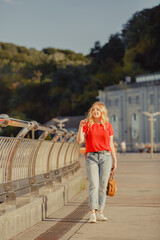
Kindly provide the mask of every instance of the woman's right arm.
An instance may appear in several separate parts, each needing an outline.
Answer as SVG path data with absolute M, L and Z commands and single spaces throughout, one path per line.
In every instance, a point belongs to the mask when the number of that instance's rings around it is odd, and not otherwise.
M 77 135 L 77 142 L 80 144 L 84 142 L 85 140 L 85 133 L 83 131 L 83 127 L 86 123 L 88 120 L 89 119 L 85 119 L 81 121 L 79 127 L 79 129 Z

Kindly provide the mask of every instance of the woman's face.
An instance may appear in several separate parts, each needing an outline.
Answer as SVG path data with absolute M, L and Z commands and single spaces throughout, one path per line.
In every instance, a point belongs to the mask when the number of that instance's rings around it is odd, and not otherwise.
M 100 109 L 98 105 L 94 105 L 92 109 L 92 114 L 93 118 L 97 118 L 95 119 L 101 118 L 102 114 Z

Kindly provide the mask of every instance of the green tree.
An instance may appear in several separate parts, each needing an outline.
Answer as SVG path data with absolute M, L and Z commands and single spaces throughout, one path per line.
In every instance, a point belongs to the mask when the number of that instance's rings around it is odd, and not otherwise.
M 132 60 L 132 62 L 136 62 L 145 70 L 150 72 L 159 71 L 160 69 L 160 44 L 159 46 L 160 38 L 159 34 L 160 24 L 160 17 L 159 19 L 160 11 L 160 5 L 157 6 L 151 9 L 146 9 L 140 12 L 135 13 L 133 16 L 127 23 L 124 27 L 122 31 L 123 40 L 125 43 L 127 49 L 133 49 L 137 52 Z

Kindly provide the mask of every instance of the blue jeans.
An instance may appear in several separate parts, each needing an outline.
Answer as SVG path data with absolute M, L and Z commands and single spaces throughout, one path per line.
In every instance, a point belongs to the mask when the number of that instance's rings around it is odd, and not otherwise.
M 112 160 L 110 152 L 104 152 L 106 153 L 98 152 L 88 152 L 86 158 L 86 169 L 89 182 L 89 196 L 90 210 L 93 209 L 103 210 L 105 206 L 106 196 L 106 190 L 110 173 L 112 166 Z

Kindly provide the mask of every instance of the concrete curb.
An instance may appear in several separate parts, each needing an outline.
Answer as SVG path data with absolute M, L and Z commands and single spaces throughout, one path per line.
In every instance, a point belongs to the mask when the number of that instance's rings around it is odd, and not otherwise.
M 17 198 L 16 205 L 8 205 L 3 202 L 0 206 L 0 214 L 1 212 L 0 221 L 0 232 L 1 240 L 8 240 L 14 237 L 20 233 L 36 224 L 44 219 L 56 211 L 61 208 L 77 194 L 79 193 L 84 183 L 84 169 L 79 169 L 75 174 L 67 179 L 62 179 L 62 183 L 55 183 L 53 188 L 48 189 L 44 187 L 39 190 L 39 195 L 32 196 L 29 194 Z

